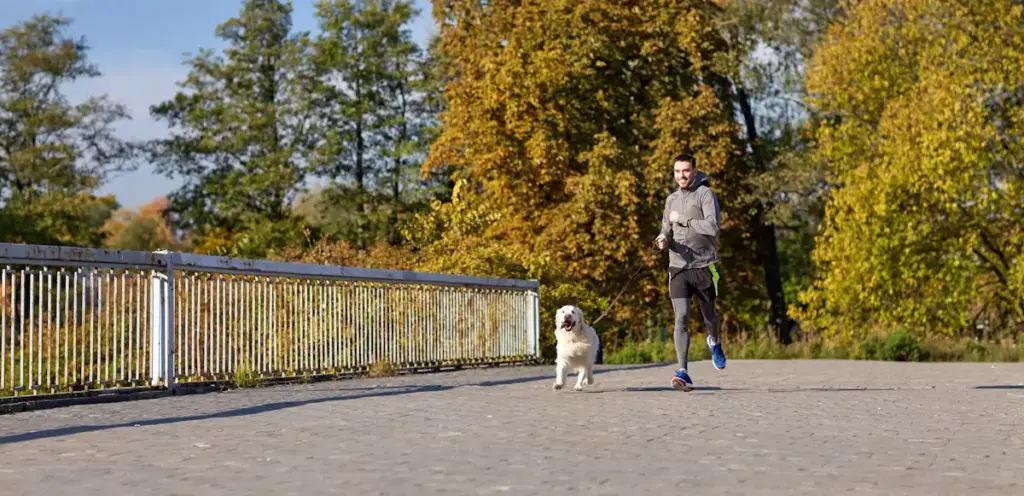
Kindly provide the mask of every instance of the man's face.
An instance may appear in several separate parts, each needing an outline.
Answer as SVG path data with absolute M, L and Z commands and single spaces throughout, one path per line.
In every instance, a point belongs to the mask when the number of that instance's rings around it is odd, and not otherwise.
M 682 188 L 686 188 L 696 175 L 696 171 L 691 162 L 687 161 L 676 161 L 674 164 L 674 181 Z

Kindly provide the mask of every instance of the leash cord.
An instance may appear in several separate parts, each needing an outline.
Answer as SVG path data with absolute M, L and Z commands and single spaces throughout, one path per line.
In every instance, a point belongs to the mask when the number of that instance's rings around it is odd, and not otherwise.
M 595 325 L 608 314 L 608 313 L 625 291 L 634 278 L 645 268 L 645 266 L 642 266 L 636 270 L 623 286 L 620 291 L 601 315 L 590 324 Z M 649 255 L 657 255 L 661 251 L 656 248 Z

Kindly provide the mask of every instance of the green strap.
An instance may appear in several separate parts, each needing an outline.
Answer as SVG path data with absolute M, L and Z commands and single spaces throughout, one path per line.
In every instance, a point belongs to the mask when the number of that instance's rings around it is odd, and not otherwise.
M 713 282 L 715 289 L 715 295 L 718 296 L 718 284 L 720 277 L 720 275 L 715 264 L 711 264 L 709 267 L 712 277 Z

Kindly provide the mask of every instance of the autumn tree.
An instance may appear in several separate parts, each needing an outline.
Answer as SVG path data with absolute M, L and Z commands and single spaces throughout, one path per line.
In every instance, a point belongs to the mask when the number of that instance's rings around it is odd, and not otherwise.
M 415 244 L 433 255 L 423 256 L 432 269 L 542 279 L 546 312 L 568 300 L 582 305 L 593 320 L 639 267 L 644 272 L 611 315 L 636 334 L 667 317 L 664 260 L 652 255 L 651 244 L 660 223 L 665 198 L 672 191 L 671 158 L 682 150 L 697 154 L 699 168 L 709 173 L 725 209 L 722 239 L 729 291 L 722 308 L 743 304 L 738 296 L 757 275 L 742 231 L 748 223 L 746 205 L 733 201 L 749 166 L 738 158 L 738 129 L 732 117 L 730 86 L 712 63 L 725 46 L 714 24 L 716 12 L 704 3 L 678 0 L 657 2 L 581 0 L 536 2 L 435 0 L 433 13 L 440 26 L 440 43 L 451 77 L 445 91 L 446 108 L 440 117 L 441 131 L 424 165 L 427 172 L 447 167 L 461 186 L 453 202 L 436 204 L 419 229 L 409 229 Z M 726 328 L 743 325 L 726 319 Z
M 718 24 L 723 37 L 727 40 L 729 56 L 722 59 L 734 89 L 733 97 L 745 140 L 745 157 L 754 173 L 749 179 L 753 187 L 747 201 L 754 209 L 749 228 L 762 266 L 771 325 L 780 342 L 787 343 L 792 339 L 792 320 L 788 314 L 788 306 L 795 298 L 795 292 L 804 287 L 809 279 L 809 256 L 814 234 L 821 217 L 821 181 L 817 163 L 806 158 L 811 145 L 803 131 L 808 124 L 808 110 L 803 102 L 805 65 L 817 42 L 840 11 L 839 0 L 727 0 L 722 2 L 722 19 Z
M 165 197 L 160 197 L 136 209 L 121 209 L 115 212 L 100 230 L 105 235 L 104 247 L 115 249 L 149 251 L 163 250 L 176 251 L 183 251 L 188 247 L 181 242 L 167 223 L 164 214 L 168 207 L 169 203 Z
M 0 31 L 0 230 L 5 241 L 63 245 L 98 246 L 102 243 L 101 226 L 118 205 L 112 196 L 97 197 L 94 192 L 113 175 L 137 167 L 138 145 L 115 136 L 114 125 L 130 117 L 127 109 L 104 95 L 90 97 L 79 103 L 70 102 L 62 90 L 77 81 L 100 76 L 100 70 L 88 60 L 85 39 L 72 37 L 66 32 L 72 21 L 65 17 L 38 15 Z
M 1019 334 L 1024 317 L 1024 149 L 1024 76 L 1022 6 L 1017 2 L 989 0 L 953 0 L 938 2 L 903 0 L 867 0 L 849 4 L 849 13 L 832 27 L 810 66 L 807 85 L 813 107 L 823 118 L 815 133 L 817 159 L 828 165 L 829 181 L 837 186 L 828 200 L 825 223 L 814 254 L 819 277 L 803 297 L 809 308 L 803 318 L 837 338 L 857 338 L 874 329 L 887 331 L 903 325 L 915 334 L 988 333 L 988 329 Z
M 292 32 L 291 2 L 272 0 L 245 0 L 239 15 L 216 27 L 217 36 L 228 45 L 221 54 L 207 48 L 187 61 L 191 69 L 175 98 L 152 107 L 151 114 L 171 127 L 171 137 L 153 142 L 153 158 L 159 172 L 185 181 L 184 186 L 170 194 L 169 214 L 176 228 L 188 230 L 199 239 L 197 250 L 257 257 L 301 239 L 301 227 L 291 208 L 309 172 L 309 156 L 319 137 L 311 96 L 313 76 L 309 63 L 309 34 Z

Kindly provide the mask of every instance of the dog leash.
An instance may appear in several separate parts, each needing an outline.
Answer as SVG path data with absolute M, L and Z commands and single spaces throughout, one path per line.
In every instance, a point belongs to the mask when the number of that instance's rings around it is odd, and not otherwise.
M 622 288 L 603 313 L 596 319 L 589 324 L 594 325 L 606 316 L 611 309 L 627 288 L 632 281 L 646 266 L 640 266 L 631 276 L 623 286 Z M 651 258 L 650 255 L 657 255 L 660 251 L 656 245 L 647 258 Z

